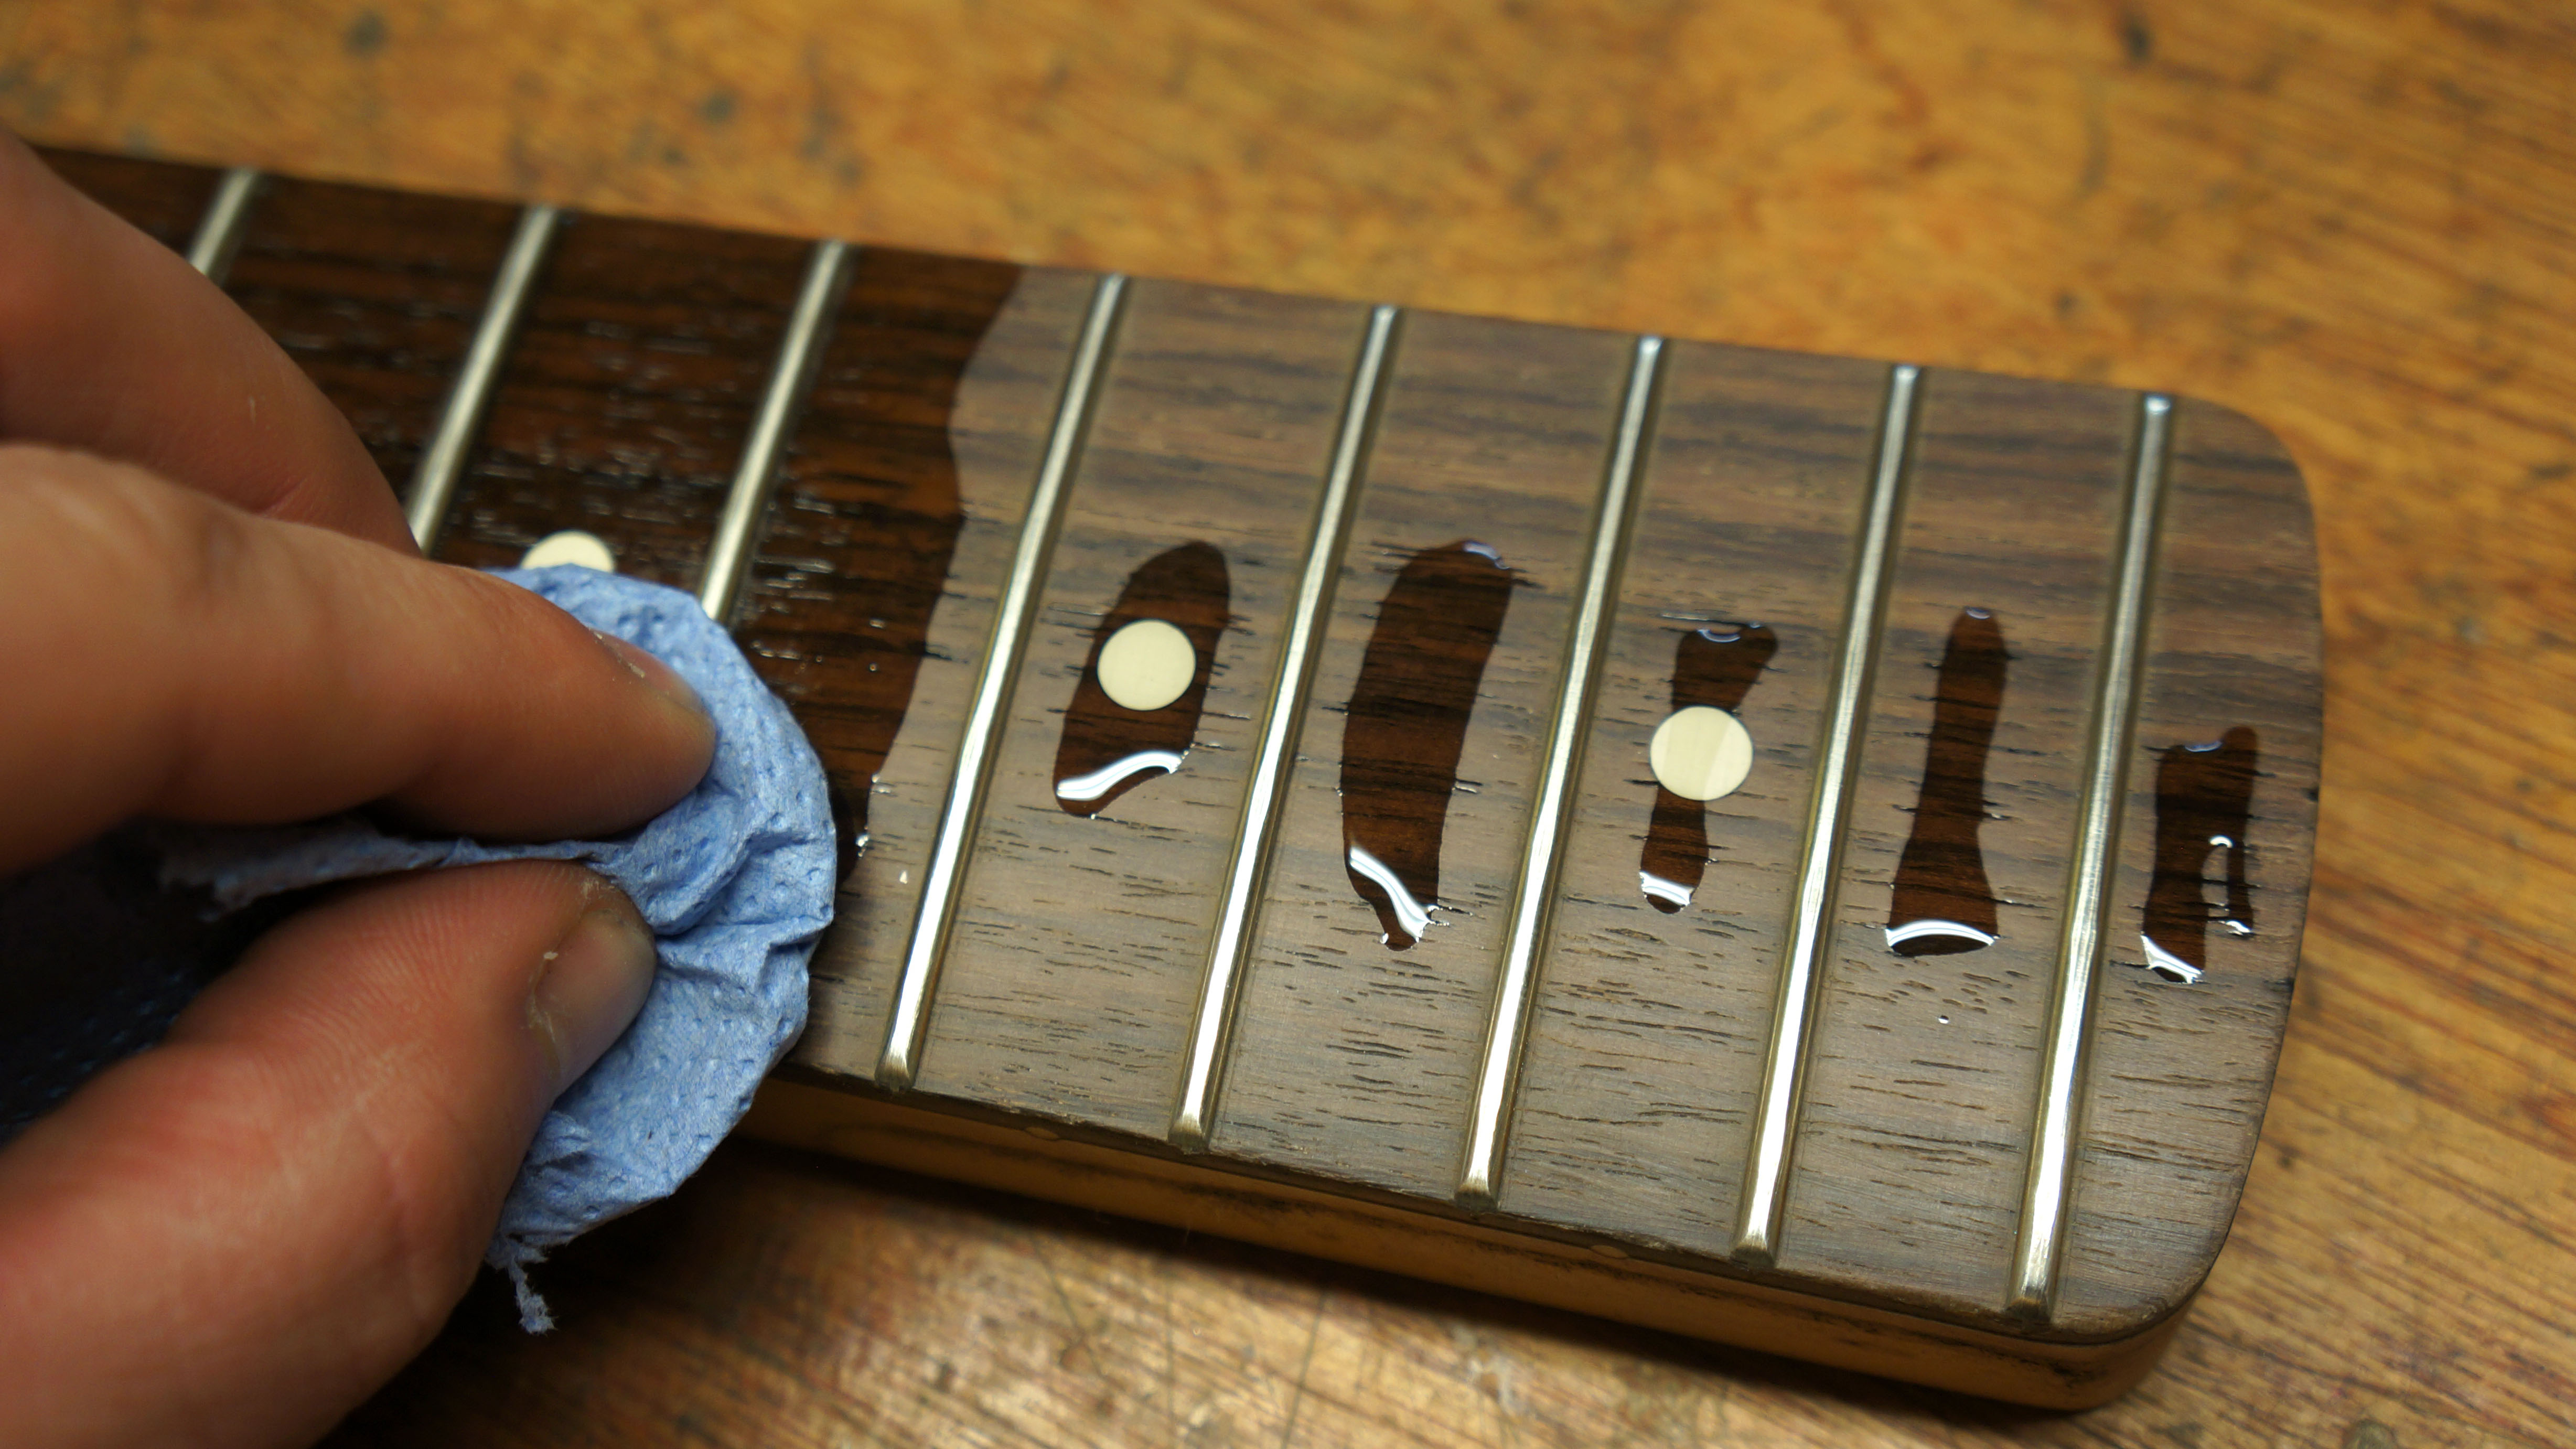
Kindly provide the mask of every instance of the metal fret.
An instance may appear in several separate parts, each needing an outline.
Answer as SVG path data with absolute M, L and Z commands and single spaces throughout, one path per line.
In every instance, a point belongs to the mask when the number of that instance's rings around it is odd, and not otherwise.
M 1860 762 L 1862 731 L 1870 700 L 1892 564 L 1899 539 L 1909 446 L 1918 402 L 1920 368 L 1902 364 L 1891 369 L 1862 534 L 1858 545 L 1794 895 L 1795 909 L 1781 959 L 1775 1009 L 1731 1255 L 1749 1266 L 1766 1267 L 1775 1262 L 1817 987 L 1832 931 L 1843 846 Z
M 814 248 L 758 414 L 734 477 L 709 555 L 698 599 L 709 616 L 722 623 L 730 614 L 757 545 L 756 526 L 767 503 L 781 453 L 789 437 L 821 361 L 833 317 L 846 283 L 851 248 L 837 240 L 820 242 Z
M 1621 419 L 1604 477 L 1579 601 L 1571 625 L 1564 677 L 1557 697 L 1506 937 L 1506 947 L 1487 1029 L 1456 1200 L 1470 1211 L 1489 1211 L 1498 1200 L 1507 1118 L 1518 1076 L 1521 1046 L 1556 892 L 1571 803 L 1615 612 L 1617 589 L 1635 522 L 1638 477 L 1645 454 L 1661 376 L 1663 339 L 1645 335 L 1635 346 Z
M 450 504 L 469 449 L 477 434 L 503 361 L 545 255 L 561 223 L 561 213 L 553 206 L 535 205 L 522 212 L 459 374 L 443 407 L 436 429 L 415 470 L 406 502 L 407 522 L 418 546 L 425 554 L 432 549 Z
M 1213 1127 L 1214 1105 L 1239 982 L 1253 945 L 1253 931 L 1285 791 L 1349 531 L 1353 499 L 1383 403 L 1390 353 L 1400 318 L 1398 307 L 1374 307 L 1364 335 L 1267 703 L 1194 1018 L 1169 1139 L 1185 1151 L 1205 1151 Z
M 225 171 L 191 240 L 186 256 L 189 264 L 220 287 L 225 282 L 243 236 L 251 206 L 265 178 L 257 168 L 237 167 Z
M 1062 518 L 1070 477 L 1095 403 L 1098 381 L 1122 302 L 1126 278 L 1110 273 L 1097 282 L 995 617 L 926 868 L 921 902 L 906 950 L 875 1080 L 890 1090 L 908 1089 L 916 1078 L 933 982 L 953 924 L 964 875 L 964 854 L 979 819 L 989 783 L 993 751 L 1039 603 L 1040 589 Z
M 2062 1258 L 2091 1009 L 2107 940 L 2121 808 L 2124 802 L 2170 439 L 2171 398 L 2150 394 L 2141 400 L 2136 449 L 2124 515 L 2118 569 L 2101 660 L 2055 985 L 2007 1310 L 2018 1316 L 2045 1320 L 2053 1312 L 2059 1266 Z

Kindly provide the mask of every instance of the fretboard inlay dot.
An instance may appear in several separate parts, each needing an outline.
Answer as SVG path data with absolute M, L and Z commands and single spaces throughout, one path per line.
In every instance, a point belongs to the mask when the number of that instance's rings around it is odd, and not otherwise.
M 616 572 L 616 557 L 610 546 L 596 535 L 582 530 L 562 530 L 543 537 L 528 548 L 519 561 L 519 568 L 532 569 L 563 565 L 574 565 L 608 573 Z
M 1724 797 L 1739 788 L 1751 769 L 1754 747 L 1745 726 L 1732 713 L 1709 706 L 1695 706 L 1673 712 L 1656 729 L 1649 746 L 1649 764 L 1659 784 L 1688 801 L 1703 802 Z
M 1197 669 L 1198 656 L 1185 632 L 1166 620 L 1152 618 L 1135 620 L 1119 629 L 1105 644 L 1096 667 L 1101 688 L 1122 709 L 1142 713 L 1163 709 L 1188 691 Z

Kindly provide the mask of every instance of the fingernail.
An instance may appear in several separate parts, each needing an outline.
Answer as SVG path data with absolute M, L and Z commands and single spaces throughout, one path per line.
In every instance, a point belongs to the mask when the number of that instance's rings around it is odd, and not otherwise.
M 602 880 L 595 884 L 588 907 L 567 935 L 545 957 L 528 1006 L 528 1022 L 545 1047 L 554 1070 L 556 1095 L 586 1072 L 629 1026 L 642 1006 L 658 965 L 654 937 L 626 895 Z
M 593 635 L 629 670 L 659 693 L 703 716 L 707 712 L 697 693 L 679 674 L 653 655 L 631 642 L 594 628 Z

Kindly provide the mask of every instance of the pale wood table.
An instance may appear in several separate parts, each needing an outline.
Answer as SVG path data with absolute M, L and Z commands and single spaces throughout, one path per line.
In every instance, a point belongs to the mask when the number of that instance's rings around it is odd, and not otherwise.
M 2239 406 L 2279 428 L 2310 475 L 2323 543 L 2332 694 L 2317 893 L 2299 1002 L 2261 1155 L 2232 1244 L 2165 1367 L 2125 1401 L 2071 1419 L 1996 1408 L 1243 1248 L 754 1148 L 731 1148 L 677 1199 L 574 1247 L 546 1278 L 566 1331 L 528 1341 L 487 1287 L 424 1360 L 352 1423 L 351 1442 L 527 1444 L 1714 1444 L 2528 1445 L 2576 1442 L 2576 562 L 2576 22 L 2511 4 L 1948 0 L 1898 7 L 1142 0 L 973 6 L 809 0 L 473 0 L 213 6 L 182 0 L 0 2 L 0 120 L 44 141 L 1452 309 L 2185 390 Z

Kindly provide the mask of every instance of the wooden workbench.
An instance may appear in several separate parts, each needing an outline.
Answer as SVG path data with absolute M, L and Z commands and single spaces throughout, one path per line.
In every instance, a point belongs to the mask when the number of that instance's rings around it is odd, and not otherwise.
M 532 1341 L 488 1282 L 424 1359 L 351 1421 L 348 1442 L 443 1444 L 1709 1444 L 2536 1445 L 2576 1442 L 2576 379 L 2576 18 L 2509 4 L 1951 0 L 1911 7 L 1259 1 L 833 5 L 821 0 L 471 0 L 211 6 L 188 0 L 12 0 L 0 6 L 0 121 L 43 141 L 1073 265 L 2190 392 L 2242 408 L 2280 430 L 2312 481 L 2323 553 L 2331 703 L 2316 890 L 2294 1025 L 2236 1235 L 2164 1367 L 2124 1401 L 2071 1419 L 2000 1408 L 1246 1248 L 761 1148 L 729 1147 L 682 1195 L 571 1248 L 542 1279 L 565 1329 Z

